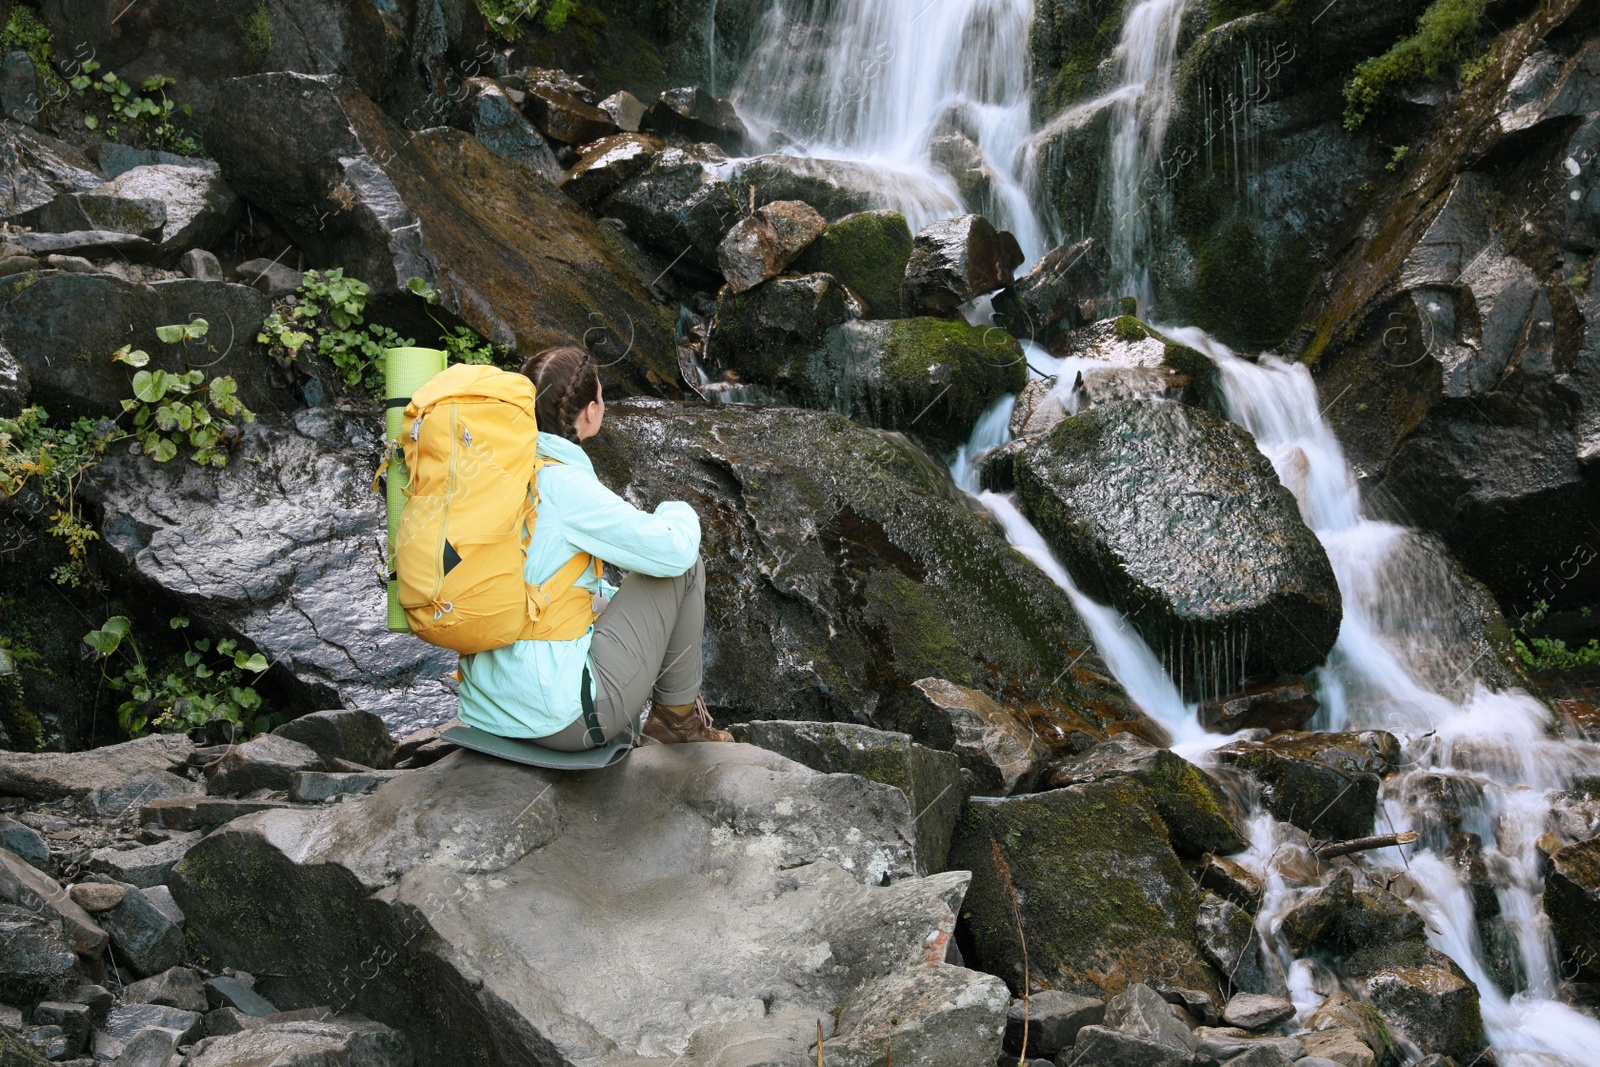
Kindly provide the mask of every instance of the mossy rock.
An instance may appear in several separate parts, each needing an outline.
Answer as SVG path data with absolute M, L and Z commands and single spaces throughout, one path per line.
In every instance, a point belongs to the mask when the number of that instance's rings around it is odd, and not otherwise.
M 1050 988 L 1105 999 L 1137 982 L 1202 990 L 1217 996 L 1217 981 L 1196 945 L 1198 893 L 1170 845 L 1151 792 L 1130 779 L 1117 778 L 1012 798 L 971 798 L 951 849 L 950 864 L 974 872 L 961 917 L 968 962 L 1003 977 L 1017 994 L 1023 993 L 1024 962 L 1012 902 L 995 861 L 996 848 L 1010 875 L 1026 933 L 1030 991 Z
M 1311 755 L 1285 751 L 1276 746 L 1254 742 L 1235 742 L 1216 751 L 1220 762 L 1251 775 L 1260 784 L 1262 804 L 1277 818 L 1291 823 L 1324 840 L 1346 840 L 1373 833 L 1381 781 L 1378 774 L 1332 767 Z
M 0 1067 L 49 1067 L 50 1062 L 39 1055 L 31 1045 L 9 1031 L 0 1028 Z
M 1187 858 L 1198 858 L 1206 854 L 1226 855 L 1244 850 L 1247 844 L 1243 835 L 1244 815 L 1216 781 L 1196 766 L 1169 750 L 1158 748 L 1128 733 L 1115 735 L 1081 756 L 1058 765 L 1049 779 L 1053 787 L 1127 777 L 1139 782 L 1149 791 L 1175 850 Z
M 913 235 L 903 214 L 888 210 L 873 210 L 848 215 L 831 224 L 826 231 L 802 252 L 790 269 L 800 273 L 824 272 L 832 275 L 854 292 L 867 304 L 867 318 L 894 318 L 900 313 L 900 289 L 913 244 Z
M 1600 836 L 1564 847 L 1552 855 L 1543 893 L 1544 907 L 1560 950 L 1581 974 L 1592 980 L 1600 980 Z

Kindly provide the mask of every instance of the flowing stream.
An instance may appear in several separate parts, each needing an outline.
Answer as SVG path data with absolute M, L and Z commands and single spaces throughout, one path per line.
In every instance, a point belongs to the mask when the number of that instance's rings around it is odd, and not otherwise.
M 1427 921 L 1429 942 L 1457 962 L 1479 988 L 1485 1031 L 1499 1063 L 1511 1067 L 1580 1067 L 1600 1057 L 1600 1023 L 1559 1002 L 1557 961 L 1540 902 L 1542 883 L 1534 841 L 1545 828 L 1550 794 L 1600 763 L 1597 746 L 1550 737 L 1548 708 L 1519 690 L 1496 691 L 1481 681 L 1484 654 L 1456 622 L 1465 586 L 1437 544 L 1414 531 L 1369 517 L 1306 367 L 1266 357 L 1248 362 L 1195 328 L 1175 326 L 1161 332 L 1204 353 L 1218 366 L 1230 417 L 1252 433 L 1330 557 L 1345 605 L 1339 639 L 1316 676 L 1320 729 L 1387 729 L 1404 742 L 1405 766 L 1385 782 L 1380 828 L 1417 829 L 1418 845 L 1365 853 L 1362 866 L 1393 885 Z M 934 159 L 936 140 L 956 130 L 978 148 L 990 184 L 985 213 L 1016 234 L 1030 260 L 1044 252 L 1054 230 L 1032 207 L 1028 29 L 1034 13 L 1028 0 L 772 0 L 761 45 L 743 74 L 735 100 L 760 136 L 778 150 L 869 164 L 882 175 L 884 203 L 904 210 L 915 226 L 965 210 L 954 178 Z M 1178 29 L 1188 0 L 1141 0 L 1129 10 L 1115 53 L 1116 86 L 1073 112 L 1113 107 L 1107 150 L 1108 245 L 1119 282 L 1146 301 L 1156 169 L 1172 101 Z M 986 412 L 950 466 L 954 480 L 990 510 L 1008 539 L 1069 595 L 1113 674 L 1140 708 L 1172 730 L 1179 751 L 1197 759 L 1224 739 L 1205 734 L 1152 650 L 1116 613 L 1083 594 L 1011 496 L 980 490 L 976 460 L 1008 440 L 1014 397 L 1005 397 Z M 1256 810 L 1246 860 L 1264 874 L 1268 894 L 1257 920 L 1264 941 L 1277 947 L 1303 1022 L 1337 983 L 1320 963 L 1293 959 L 1277 933 L 1283 916 L 1306 892 L 1274 866 L 1291 829 Z M 1056 394 L 1071 411 L 1071 383 L 1085 361 L 1057 360 L 1029 345 L 1029 366 L 1057 378 Z M 1474 901 L 1461 849 L 1478 853 L 1495 902 Z

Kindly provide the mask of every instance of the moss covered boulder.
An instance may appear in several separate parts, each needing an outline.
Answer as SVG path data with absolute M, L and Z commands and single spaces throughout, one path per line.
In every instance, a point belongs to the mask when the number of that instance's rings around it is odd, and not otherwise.
M 1561 951 L 1577 970 L 1591 979 L 1600 979 L 1600 836 L 1561 848 L 1551 856 L 1544 891 L 1544 907 Z
M 1387 732 L 1371 731 L 1355 734 L 1334 734 L 1288 731 L 1264 742 L 1238 741 L 1216 750 L 1216 757 L 1223 765 L 1248 773 L 1260 784 L 1262 804 L 1275 816 L 1325 840 L 1343 840 L 1372 834 L 1382 776 L 1396 769 L 1400 743 Z
M 799 272 L 825 272 L 832 275 L 863 299 L 867 318 L 894 318 L 900 313 L 900 288 L 911 252 L 914 237 L 902 213 L 888 210 L 873 210 L 848 215 L 836 221 L 800 255 L 792 267 Z
M 1171 751 L 1157 747 L 1129 733 L 1119 733 L 1080 756 L 1064 759 L 1053 766 L 1049 781 L 1052 788 L 1126 776 L 1146 786 L 1166 827 L 1173 847 L 1184 857 L 1197 858 L 1207 853 L 1226 855 L 1244 850 L 1244 815 L 1216 781 L 1202 770 Z
M 1027 513 L 1086 592 L 1123 610 L 1192 696 L 1234 691 L 1247 677 L 1302 672 L 1322 663 L 1337 637 L 1341 618 L 1341 598 L 1326 552 L 1301 517 L 1295 501 L 1247 431 L 1204 410 L 1170 402 L 1117 399 L 1066 420 L 1025 448 L 1014 461 L 1014 480 Z
M 1137 981 L 1217 993 L 1217 979 L 1196 946 L 1197 890 L 1168 842 L 1166 830 L 1150 792 L 1136 782 L 1121 778 L 1010 798 L 973 798 L 956 834 L 949 862 L 974 873 L 965 903 L 963 952 L 980 967 L 1005 979 L 1016 993 L 1023 993 L 1023 960 L 1011 895 L 996 861 L 996 851 L 1007 869 L 1026 933 L 1031 991 L 1048 988 L 1102 998 L 1117 995 Z
M 1126 699 L 1091 651 L 1086 631 L 1064 593 L 1017 552 L 951 483 L 945 470 L 899 436 L 870 430 L 837 415 L 794 408 L 698 407 L 639 401 L 610 407 L 603 432 L 586 445 L 603 482 L 646 510 L 666 498 L 690 502 L 700 516 L 707 569 L 706 695 L 721 719 L 843 720 L 879 725 L 881 716 L 920 679 L 935 677 L 1028 703 L 1037 722 L 1060 722 L 1066 733 L 1128 716 Z

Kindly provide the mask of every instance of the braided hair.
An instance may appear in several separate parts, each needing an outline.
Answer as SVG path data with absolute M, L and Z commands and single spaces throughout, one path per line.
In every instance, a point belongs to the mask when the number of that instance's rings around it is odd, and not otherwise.
M 555 434 L 574 443 L 578 443 L 575 421 L 588 405 L 599 398 L 601 386 L 597 369 L 587 350 L 577 347 L 557 347 L 543 350 L 527 358 L 520 371 L 534 382 L 536 390 L 536 415 L 540 430 Z

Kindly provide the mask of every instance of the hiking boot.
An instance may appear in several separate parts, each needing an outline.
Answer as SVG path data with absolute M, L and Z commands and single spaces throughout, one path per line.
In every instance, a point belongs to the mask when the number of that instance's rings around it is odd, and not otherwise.
M 698 742 L 732 742 L 734 737 L 729 732 L 715 728 L 702 696 L 697 696 L 693 705 L 687 709 L 675 712 L 653 701 L 650 713 L 643 726 L 643 736 L 664 744 Z

